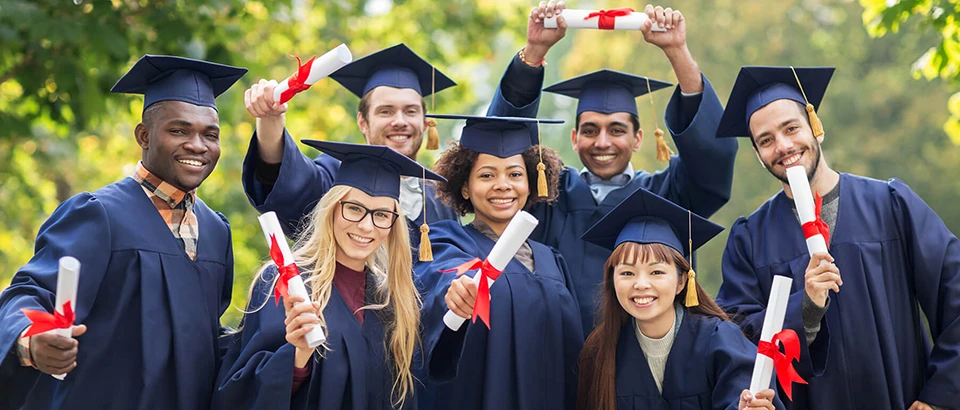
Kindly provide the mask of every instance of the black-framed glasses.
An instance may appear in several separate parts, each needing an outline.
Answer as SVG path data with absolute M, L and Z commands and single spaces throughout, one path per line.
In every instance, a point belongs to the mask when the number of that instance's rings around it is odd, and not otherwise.
M 346 220 L 352 222 L 360 222 L 370 214 L 374 226 L 383 229 L 390 229 L 400 215 L 396 212 L 379 209 L 371 210 L 358 203 L 350 201 L 340 201 L 342 217 Z

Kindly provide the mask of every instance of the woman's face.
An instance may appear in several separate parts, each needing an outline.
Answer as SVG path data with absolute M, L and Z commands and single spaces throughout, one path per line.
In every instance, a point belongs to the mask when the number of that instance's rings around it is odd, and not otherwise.
M 634 264 L 622 263 L 615 266 L 613 274 L 613 280 L 617 298 L 623 309 L 637 320 L 642 331 L 649 337 L 660 337 L 673 325 L 675 314 L 673 305 L 676 297 L 684 288 L 673 260 L 665 262 L 649 260 L 647 261 L 638 261 Z
M 373 197 L 357 189 L 351 189 L 336 207 L 333 217 L 334 234 L 337 246 L 336 260 L 343 265 L 357 271 L 363 271 L 366 261 L 374 251 L 378 249 L 389 233 L 397 216 L 395 209 L 396 200 L 389 197 Z
M 507 158 L 501 158 L 491 155 L 482 153 L 477 156 L 466 185 L 462 189 L 462 195 L 471 202 L 474 209 L 475 217 L 491 226 L 496 232 L 501 233 L 515 214 L 524 208 L 530 192 L 527 171 L 522 155 L 518 154 Z

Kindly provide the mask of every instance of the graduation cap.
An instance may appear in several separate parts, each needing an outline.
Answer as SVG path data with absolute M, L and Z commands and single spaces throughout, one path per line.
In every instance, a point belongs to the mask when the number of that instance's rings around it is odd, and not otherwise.
M 597 112 L 603 114 L 622 112 L 639 115 L 635 98 L 671 86 L 670 83 L 607 69 L 597 71 L 566 80 L 547 87 L 544 91 L 563 95 L 578 99 L 577 116 L 586 111 Z M 654 132 L 657 142 L 657 161 L 668 161 L 672 152 L 663 139 L 663 132 L 655 122 L 656 127 Z M 654 106 L 654 119 L 656 122 L 657 114 Z M 651 94 L 650 99 L 653 108 L 653 99 Z
M 505 158 L 524 153 L 530 146 L 539 145 L 539 123 L 559 124 L 565 121 L 557 119 L 543 119 L 520 117 L 502 117 L 469 115 L 427 114 L 430 118 L 466 120 L 466 124 L 461 131 L 460 145 L 477 152 L 491 155 L 501 158 Z M 546 184 L 545 167 L 541 159 L 537 166 L 538 176 L 538 196 L 545 197 L 549 194 Z M 537 124 L 537 134 L 533 136 L 528 124 Z
M 816 112 L 819 108 L 830 80 L 835 70 L 834 67 L 744 66 L 739 73 L 718 126 L 716 137 L 750 137 L 749 121 L 753 113 L 774 101 L 784 99 L 795 101 L 805 106 L 814 136 L 819 137 L 824 135 L 823 127 Z
M 582 235 L 581 239 L 612 250 L 624 242 L 648 243 L 659 243 L 674 249 L 686 257 L 690 257 L 691 253 L 720 233 L 724 228 L 690 211 L 643 188 L 639 188 L 622 201 Z M 699 305 L 696 291 L 689 291 L 695 288 L 696 273 L 691 269 L 688 273 L 688 278 L 686 307 Z
M 301 140 L 302 143 L 317 149 L 341 161 L 340 166 L 334 181 L 334 185 L 344 185 L 356 188 L 371 196 L 384 196 L 399 200 L 401 175 L 446 182 L 445 178 L 427 169 L 415 161 L 386 146 L 347 143 L 316 140 Z M 429 229 L 426 220 L 426 208 L 427 202 L 424 198 L 424 222 L 421 226 L 420 260 L 425 261 L 432 260 L 432 250 L 428 235 Z
M 331 77 L 360 98 L 376 87 L 385 86 L 402 89 L 407 88 L 412 89 L 422 96 L 431 96 L 431 108 L 435 107 L 434 94 L 442 90 L 456 85 L 456 83 L 419 56 L 404 44 L 400 43 L 354 61 L 333 73 Z M 435 150 L 439 148 L 439 136 L 436 130 L 436 122 L 428 124 L 427 150 Z
M 157 102 L 170 100 L 187 102 L 194 105 L 210 107 L 216 110 L 215 98 L 227 90 L 247 72 L 246 68 L 236 67 L 183 57 L 147 54 L 140 58 L 128 72 L 112 87 L 111 92 L 140 94 L 144 94 L 144 109 Z

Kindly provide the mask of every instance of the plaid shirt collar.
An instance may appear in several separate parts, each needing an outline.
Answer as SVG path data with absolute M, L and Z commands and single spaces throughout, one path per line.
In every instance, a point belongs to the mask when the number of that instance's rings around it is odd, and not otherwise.
M 175 208 L 186 198 L 190 198 L 188 205 L 195 203 L 196 197 L 196 189 L 185 192 L 164 181 L 152 173 L 143 166 L 142 162 L 138 162 L 135 173 L 132 177 L 149 192 L 155 195 L 167 203 L 171 208 Z

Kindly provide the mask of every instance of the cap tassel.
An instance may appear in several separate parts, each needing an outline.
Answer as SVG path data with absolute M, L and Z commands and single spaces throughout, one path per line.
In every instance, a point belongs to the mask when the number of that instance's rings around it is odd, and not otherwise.
M 687 287 L 686 293 L 685 304 L 686 307 L 694 307 L 699 305 L 696 279 L 696 275 L 695 271 L 691 268 L 687 273 L 688 276 L 686 288 Z
M 432 246 L 428 235 L 430 230 L 426 222 L 424 222 L 420 227 L 421 236 L 420 238 L 419 253 L 419 261 L 424 262 L 433 261 Z
M 437 124 L 436 120 L 430 117 L 427 121 L 428 131 L 426 149 L 429 150 L 439 150 L 439 134 L 436 128 Z
M 646 81 L 648 90 L 648 94 L 650 97 L 651 106 L 653 111 L 653 116 L 655 123 L 655 128 L 654 135 L 656 139 L 657 149 L 656 160 L 660 162 L 666 162 L 670 160 L 670 156 L 674 154 L 674 153 L 667 144 L 664 138 L 664 132 L 659 127 L 657 119 L 657 114 L 650 84 L 649 78 L 647 76 Z
M 540 134 L 539 121 L 537 121 L 538 153 L 539 157 L 539 161 L 537 165 L 538 176 L 537 185 L 538 193 L 538 197 L 548 197 L 548 190 L 546 177 L 545 172 L 546 167 L 542 159 L 542 147 L 540 138 Z
M 811 127 L 814 138 L 818 138 L 824 135 L 823 125 L 815 111 L 815 107 L 810 103 L 806 96 L 801 83 L 794 67 L 790 66 L 791 69 L 794 75 L 804 100 L 806 103 L 805 107 Z

